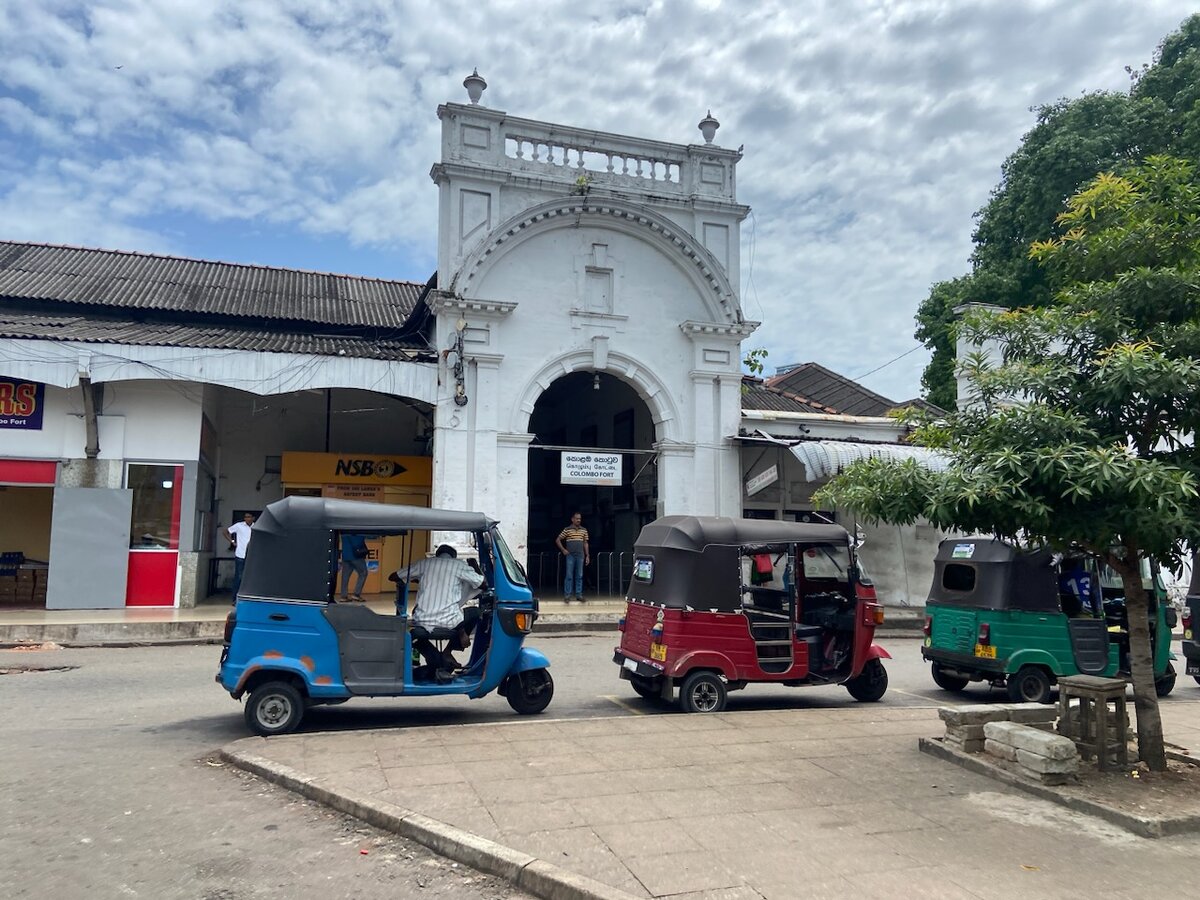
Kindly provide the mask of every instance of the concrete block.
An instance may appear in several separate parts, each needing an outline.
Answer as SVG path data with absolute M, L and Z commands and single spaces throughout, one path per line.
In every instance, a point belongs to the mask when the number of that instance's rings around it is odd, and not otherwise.
M 1016 761 L 1016 748 L 1010 745 L 1001 743 L 991 740 L 985 740 L 985 744 L 984 749 L 987 754 L 1003 759 L 1011 761 Z
M 1077 755 L 1067 759 L 1057 758 L 1050 758 L 1022 749 L 1016 749 L 1016 761 L 1023 767 L 1037 774 L 1077 774 L 1079 761 Z
M 1055 786 L 1064 785 L 1073 780 L 1074 776 L 1070 774 L 1062 773 L 1042 773 L 1037 777 L 1041 784 Z
M 990 722 L 1007 721 L 1009 712 L 1003 705 L 995 705 L 978 704 L 952 707 L 939 707 L 939 718 L 949 726 L 981 725 Z
M 946 736 L 958 739 L 964 739 L 981 740 L 985 738 L 984 729 L 984 725 L 975 725 L 947 726 L 946 731 Z
M 946 745 L 967 753 L 980 753 L 984 751 L 984 740 L 980 739 L 968 739 L 966 740 L 947 737 L 945 740 Z
M 987 739 L 1006 744 L 1052 759 L 1070 759 L 1076 757 L 1075 745 L 1069 738 L 1021 724 L 1008 722 L 993 722 L 985 725 L 985 734 Z
M 1056 706 L 1033 703 L 1021 703 L 1019 704 L 1005 704 L 1005 708 L 1009 710 L 1008 721 L 1024 724 L 1051 723 L 1057 721 L 1058 711 Z

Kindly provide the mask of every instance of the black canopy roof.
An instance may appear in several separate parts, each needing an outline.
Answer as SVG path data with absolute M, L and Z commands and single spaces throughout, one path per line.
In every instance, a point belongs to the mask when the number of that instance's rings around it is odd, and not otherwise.
M 1042 612 L 1059 612 L 1058 574 L 1054 564 L 1054 554 L 1048 547 L 1027 550 L 989 536 L 944 539 L 940 544 L 935 558 L 934 577 L 927 601 L 989 609 L 1011 609 Z M 947 567 L 970 569 L 971 573 L 954 573 L 947 578 Z
M 845 528 L 835 524 L 823 524 L 708 516 L 666 516 L 644 526 L 637 541 L 637 549 L 659 547 L 699 551 L 710 545 L 739 546 L 781 543 L 822 543 L 849 544 L 849 535 Z
M 323 601 L 328 599 L 330 581 L 337 564 L 337 532 L 353 532 L 393 535 L 415 530 L 457 531 L 477 534 L 489 531 L 497 522 L 481 513 L 308 497 L 289 497 L 268 505 L 254 525 L 239 596 L 275 599 Z

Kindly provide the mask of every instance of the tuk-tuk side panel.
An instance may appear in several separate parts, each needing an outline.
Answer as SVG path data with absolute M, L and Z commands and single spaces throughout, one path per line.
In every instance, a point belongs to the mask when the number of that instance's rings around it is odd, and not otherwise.
M 277 601 L 239 600 L 236 610 L 236 625 L 231 636 L 229 652 L 221 669 L 221 683 L 227 690 L 236 691 L 254 671 L 265 669 L 286 670 L 302 677 L 311 696 L 345 696 L 336 634 L 323 617 L 323 605 Z

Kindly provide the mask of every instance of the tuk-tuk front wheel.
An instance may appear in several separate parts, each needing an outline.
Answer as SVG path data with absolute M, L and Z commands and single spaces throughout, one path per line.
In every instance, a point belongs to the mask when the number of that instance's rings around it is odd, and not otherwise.
M 271 681 L 258 686 L 251 692 L 244 709 L 245 720 L 251 731 L 260 736 L 267 736 L 290 733 L 298 727 L 304 712 L 304 700 L 300 693 L 292 684 L 282 681 Z
M 519 714 L 526 715 L 538 714 L 545 710 L 552 700 L 554 689 L 552 677 L 547 669 L 533 669 L 510 677 L 507 683 L 505 696 L 511 708 Z
M 1038 666 L 1028 665 L 1021 667 L 1015 674 L 1008 677 L 1007 682 L 1007 692 L 1011 701 L 1021 703 L 1049 703 L 1051 696 L 1051 682 L 1044 669 Z
M 888 676 L 882 663 L 877 657 L 867 661 L 859 675 L 845 683 L 845 687 L 854 699 L 861 702 L 877 702 L 885 695 L 888 685 Z
M 724 683 L 717 674 L 707 671 L 698 671 L 690 674 L 684 679 L 680 692 L 679 701 L 682 711 L 688 713 L 706 713 L 719 712 L 724 709 L 727 697 L 727 691 Z

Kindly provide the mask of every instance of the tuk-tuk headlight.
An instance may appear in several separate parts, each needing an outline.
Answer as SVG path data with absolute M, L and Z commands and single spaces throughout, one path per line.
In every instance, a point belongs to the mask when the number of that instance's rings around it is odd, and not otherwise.
M 518 630 L 526 633 L 531 631 L 533 618 L 531 613 L 527 612 L 516 612 L 514 615 L 514 622 Z

